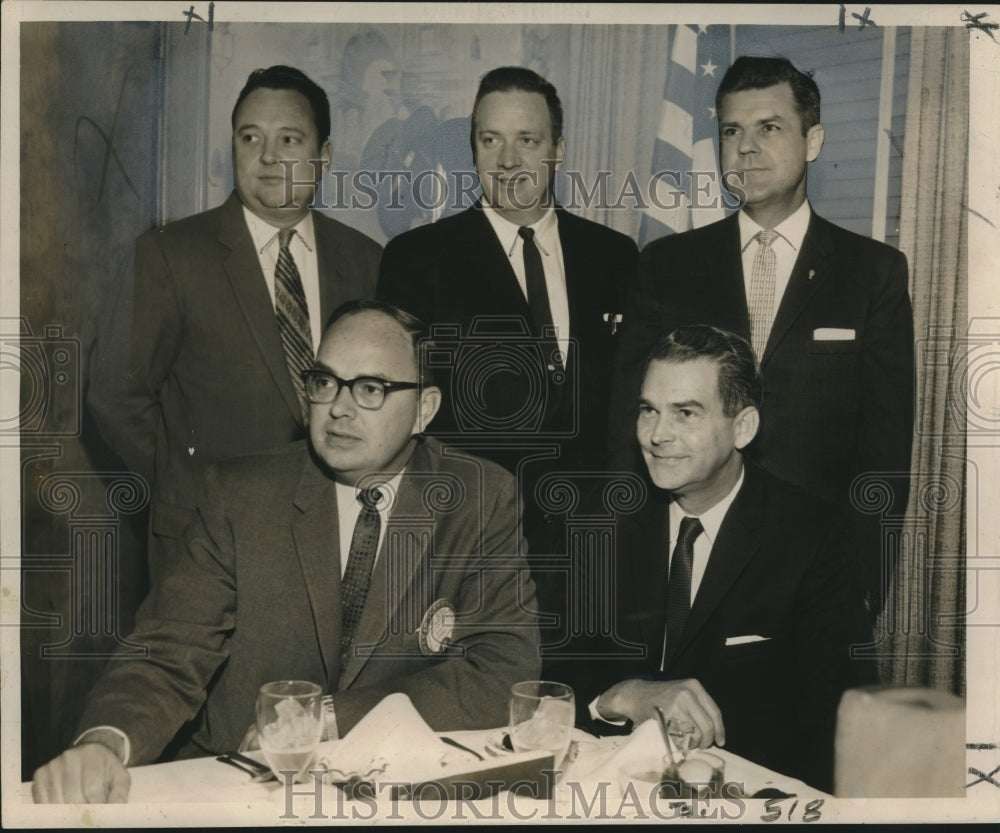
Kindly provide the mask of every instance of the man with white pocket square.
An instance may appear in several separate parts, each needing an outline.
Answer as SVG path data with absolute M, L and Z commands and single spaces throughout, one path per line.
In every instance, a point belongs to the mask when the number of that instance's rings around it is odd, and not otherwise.
M 765 378 L 760 433 L 746 453 L 768 470 L 823 497 L 846 504 L 855 478 L 870 472 L 891 484 L 891 513 L 905 512 L 913 426 L 913 327 L 906 257 L 894 248 L 840 228 L 816 215 L 807 201 L 807 166 L 818 156 L 824 140 L 819 91 L 813 79 L 782 58 L 739 57 L 725 75 L 716 96 L 723 184 L 742 202 L 742 210 L 722 221 L 654 241 L 641 253 L 638 282 L 627 302 L 617 360 L 617 388 L 610 440 L 612 464 L 633 469 L 637 462 L 628 440 L 639 365 L 657 339 L 680 325 L 706 323 L 737 333 L 751 341 Z M 884 592 L 874 556 L 864 563 L 870 593 Z
M 833 745 L 836 711 L 844 689 L 875 682 L 874 667 L 851 656 L 851 646 L 872 638 L 864 612 L 862 588 L 849 564 L 850 530 L 837 506 L 784 482 L 744 458 L 743 450 L 754 440 L 760 420 L 761 374 L 750 344 L 735 334 L 705 325 L 679 328 L 658 343 L 645 363 L 635 433 L 654 488 L 639 511 L 617 517 L 614 600 L 618 641 L 593 639 L 577 647 L 589 656 L 585 668 L 566 673 L 598 733 L 629 722 L 636 725 L 654 716 L 656 705 L 700 746 L 723 745 L 736 754 L 825 790 L 832 789 Z

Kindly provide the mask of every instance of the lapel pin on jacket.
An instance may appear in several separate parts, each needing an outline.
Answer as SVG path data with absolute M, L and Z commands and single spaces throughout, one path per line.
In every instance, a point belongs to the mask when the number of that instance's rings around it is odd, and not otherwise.
M 448 648 L 454 632 L 456 613 L 449 600 L 441 598 L 434 602 L 427 610 L 421 620 L 419 635 L 419 645 L 421 653 L 426 655 L 443 653 Z
M 808 272 L 808 279 L 811 280 L 816 275 L 815 270 L 811 269 Z
M 604 313 L 602 317 L 604 322 L 610 323 L 610 331 L 612 335 L 616 334 L 618 326 L 622 322 L 623 316 L 621 313 Z

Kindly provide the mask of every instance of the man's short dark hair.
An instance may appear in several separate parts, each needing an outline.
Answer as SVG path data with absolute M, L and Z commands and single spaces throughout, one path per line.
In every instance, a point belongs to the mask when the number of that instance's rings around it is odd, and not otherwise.
M 256 69 L 249 76 L 235 103 L 231 118 L 233 131 L 236 129 L 237 112 L 244 99 L 256 89 L 291 90 L 297 91 L 307 99 L 313 114 L 313 118 L 320 144 L 327 140 L 330 134 L 331 121 L 329 100 L 324 90 L 297 68 L 281 65 L 276 65 L 265 69 Z
M 716 113 L 721 114 L 723 97 L 730 93 L 748 90 L 762 89 L 786 82 L 790 85 L 798 114 L 802 123 L 803 135 L 810 128 L 820 122 L 820 92 L 811 75 L 801 72 L 788 59 L 747 56 L 739 56 L 726 72 L 718 88 L 715 101 Z
M 762 401 L 762 380 L 760 368 L 752 348 L 746 340 L 731 332 L 707 325 L 696 325 L 677 328 L 658 342 L 647 359 L 643 375 L 647 372 L 651 361 L 682 363 L 702 358 L 712 359 L 718 369 L 718 389 L 725 417 L 734 417 L 745 407 L 752 406 L 759 409 Z
M 491 70 L 482 77 L 472 109 L 470 139 L 474 159 L 476 152 L 475 136 L 476 132 L 476 112 L 481 99 L 490 93 L 517 91 L 540 94 L 544 97 L 549 113 L 552 143 L 557 143 L 562 136 L 563 118 L 562 105 L 555 86 L 532 70 L 518 66 L 506 66 Z
M 324 337 L 340 319 L 368 311 L 375 311 L 383 313 L 393 319 L 410 335 L 421 384 L 425 386 L 434 385 L 434 377 L 427 355 L 435 347 L 426 322 L 397 306 L 384 301 L 364 298 L 348 301 L 339 306 L 331 315 L 323 330 Z

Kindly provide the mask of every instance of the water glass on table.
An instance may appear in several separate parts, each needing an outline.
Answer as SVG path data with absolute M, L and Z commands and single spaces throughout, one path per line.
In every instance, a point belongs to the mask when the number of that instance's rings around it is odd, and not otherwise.
M 575 704 L 573 689 L 561 683 L 542 681 L 523 681 L 512 685 L 509 703 L 509 734 L 512 746 L 516 752 L 544 750 L 553 753 L 555 770 L 561 766 L 568 750 L 575 721 Z
M 256 703 L 256 725 L 259 745 L 271 769 L 280 781 L 282 772 L 294 772 L 296 781 L 309 780 L 308 771 L 315 761 L 324 724 L 321 686 L 313 682 L 290 680 L 265 683 L 259 690 Z

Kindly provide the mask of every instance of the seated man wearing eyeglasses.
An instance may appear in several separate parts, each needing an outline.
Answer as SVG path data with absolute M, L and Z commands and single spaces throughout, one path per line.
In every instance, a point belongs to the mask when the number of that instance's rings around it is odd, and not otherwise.
M 353 301 L 336 311 L 324 332 L 314 366 L 303 374 L 309 405 L 309 441 L 220 463 L 209 470 L 196 518 L 185 534 L 185 554 L 151 590 L 128 642 L 147 646 L 145 660 L 111 661 L 87 699 L 76 745 L 35 772 L 33 791 L 36 802 L 109 802 L 126 800 L 130 781 L 124 766 L 155 762 L 168 746 L 176 758 L 236 750 L 253 719 L 256 693 L 264 682 L 281 679 L 311 680 L 325 685 L 329 738 L 344 734 L 387 694 L 403 691 L 434 730 L 485 728 L 506 723 L 507 692 L 514 682 L 539 676 L 533 587 L 520 545 L 520 518 L 513 477 L 499 466 L 420 436 L 439 408 L 441 392 L 425 374 L 425 326 L 411 315 L 383 302 Z M 254 419 L 255 414 L 233 414 L 234 419 Z

